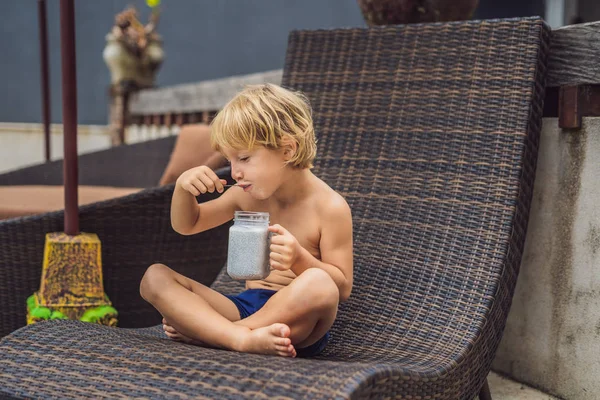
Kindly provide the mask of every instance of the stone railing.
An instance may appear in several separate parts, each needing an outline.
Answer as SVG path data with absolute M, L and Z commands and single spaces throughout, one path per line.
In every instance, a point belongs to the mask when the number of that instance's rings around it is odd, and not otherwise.
M 226 78 L 154 89 L 148 89 L 133 93 L 126 98 L 127 104 L 125 110 L 112 118 L 113 144 L 121 143 L 125 138 L 131 136 L 135 142 L 137 135 L 161 136 L 172 133 L 180 126 L 184 124 L 201 122 L 209 123 L 217 112 L 240 90 L 247 85 L 269 83 L 280 84 L 282 76 L 282 69 L 264 72 L 230 77 Z
M 560 128 L 581 128 L 581 117 L 600 116 L 600 65 L 598 61 L 600 56 L 600 21 L 586 24 L 573 25 L 557 29 L 553 31 L 550 55 L 548 62 L 548 69 L 547 86 L 544 116 L 549 117 L 558 117 Z

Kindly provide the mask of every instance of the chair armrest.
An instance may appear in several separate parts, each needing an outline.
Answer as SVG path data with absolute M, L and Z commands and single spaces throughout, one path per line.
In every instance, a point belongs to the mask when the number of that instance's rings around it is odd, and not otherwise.
M 134 144 L 118 146 L 105 150 L 79 155 L 78 162 L 79 184 L 95 186 L 133 187 L 145 188 L 158 186 L 160 178 L 169 160 L 175 141 L 176 137 L 168 137 Z M 0 175 L 0 185 L 63 185 L 63 159 L 46 163 L 32 166 L 5 173 Z
M 153 325 L 160 322 L 160 315 L 139 296 L 139 283 L 147 267 L 154 263 L 162 263 L 185 275 L 209 286 L 225 263 L 228 228 L 227 224 L 209 231 L 190 236 L 183 236 L 172 230 L 170 222 L 170 204 L 174 185 L 144 190 L 128 196 L 80 207 L 80 228 L 82 232 L 97 233 L 102 245 L 102 257 L 105 291 L 119 312 L 120 327 L 141 327 Z M 34 216 L 0 221 L 0 337 L 5 335 L 24 325 L 26 312 L 25 299 L 39 289 L 45 238 L 46 233 L 63 231 L 63 210 Z M 201 201 L 207 201 L 217 195 L 203 195 Z

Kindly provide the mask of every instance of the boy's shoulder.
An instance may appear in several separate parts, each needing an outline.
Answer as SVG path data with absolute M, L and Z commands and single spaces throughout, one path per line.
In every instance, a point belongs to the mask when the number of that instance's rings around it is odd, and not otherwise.
M 325 217 L 338 217 L 344 215 L 350 215 L 350 208 L 347 202 L 343 196 L 332 188 L 325 182 L 319 178 L 317 178 L 319 183 L 315 185 L 314 200 L 318 211 Z

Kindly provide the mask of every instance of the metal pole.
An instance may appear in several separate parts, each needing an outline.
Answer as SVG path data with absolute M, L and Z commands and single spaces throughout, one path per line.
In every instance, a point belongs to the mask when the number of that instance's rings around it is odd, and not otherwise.
M 120 142 L 119 145 L 125 145 L 125 133 L 127 120 L 128 106 L 129 89 L 128 89 L 127 85 L 121 85 L 121 102 L 122 100 L 121 109 L 121 119 L 119 123 L 119 138 Z
M 42 108 L 42 120 L 44 128 L 45 146 L 45 160 L 50 162 L 50 119 L 49 76 L 48 53 L 47 27 L 46 4 L 46 0 L 38 0 L 39 37 L 40 47 L 41 73 Z
M 66 234 L 73 236 L 79 234 L 78 203 L 77 191 L 78 181 L 77 138 L 77 99 L 76 70 L 75 36 L 74 15 L 74 0 L 60 0 L 61 47 L 62 79 L 62 92 L 64 139 L 64 155 L 63 170 L 65 194 L 65 207 L 64 230 Z

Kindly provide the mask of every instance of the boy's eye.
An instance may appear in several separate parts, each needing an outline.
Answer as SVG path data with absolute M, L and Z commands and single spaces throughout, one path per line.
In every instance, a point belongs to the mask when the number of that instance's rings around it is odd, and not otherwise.
M 241 157 L 238 159 L 242 162 L 246 161 L 250 158 L 247 156 L 243 156 L 245 157 Z

